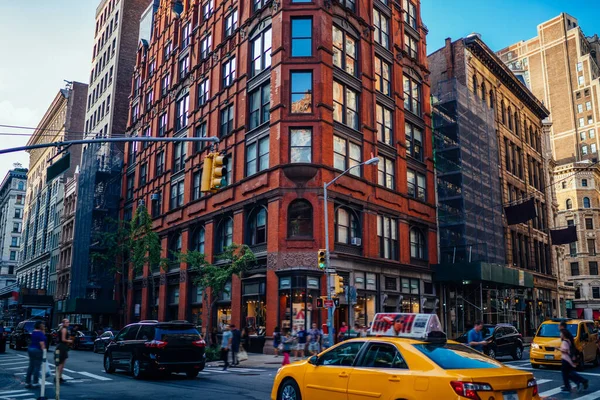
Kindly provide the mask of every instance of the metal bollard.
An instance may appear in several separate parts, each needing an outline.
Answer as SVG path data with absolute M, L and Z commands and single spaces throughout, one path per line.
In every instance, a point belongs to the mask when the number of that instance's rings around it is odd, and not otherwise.
M 45 392 L 46 378 L 46 372 L 47 364 L 46 366 L 47 354 L 47 350 L 43 348 L 42 369 L 42 377 L 40 395 L 37 400 L 46 400 Z M 37 380 L 37 377 L 32 378 Z
M 57 348 L 55 348 L 55 367 L 56 365 L 55 372 L 55 400 L 60 400 L 60 378 L 59 373 L 58 366 L 60 362 L 60 351 L 57 345 Z

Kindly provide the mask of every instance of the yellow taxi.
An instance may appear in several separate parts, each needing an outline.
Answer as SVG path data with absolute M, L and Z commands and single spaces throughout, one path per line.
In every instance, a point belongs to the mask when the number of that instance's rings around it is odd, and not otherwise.
M 539 326 L 530 348 L 530 361 L 533 368 L 538 368 L 543 365 L 548 366 L 559 366 L 561 363 L 561 353 L 559 349 L 561 344 L 560 333 L 560 323 L 565 322 L 569 331 L 574 337 L 575 344 L 582 354 L 583 360 L 579 360 L 577 364 L 579 368 L 583 368 L 585 363 L 593 363 L 594 366 L 598 366 L 600 359 L 600 350 L 597 345 L 598 333 L 593 321 L 574 319 L 564 319 L 556 318 L 545 321 Z
M 436 315 L 387 313 L 376 315 L 368 337 L 344 341 L 309 359 L 282 367 L 277 373 L 271 395 L 271 400 L 359 400 L 374 399 L 393 400 L 397 399 L 414 400 L 430 399 L 519 400 L 539 400 L 537 383 L 531 373 L 510 368 L 462 344 L 446 340 Z

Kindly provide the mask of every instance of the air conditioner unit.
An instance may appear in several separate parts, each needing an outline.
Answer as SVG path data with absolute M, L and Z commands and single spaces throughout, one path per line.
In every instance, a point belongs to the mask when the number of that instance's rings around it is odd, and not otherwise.
M 362 240 L 361 238 L 353 237 L 351 239 L 351 245 L 357 246 L 361 246 L 362 244 Z
M 152 193 L 150 197 L 151 201 L 159 201 L 160 199 L 160 194 L 158 193 Z

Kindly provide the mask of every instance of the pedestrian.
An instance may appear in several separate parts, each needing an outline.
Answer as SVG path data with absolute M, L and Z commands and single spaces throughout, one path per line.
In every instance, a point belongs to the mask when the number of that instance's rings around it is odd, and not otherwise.
M 308 332 L 309 338 L 309 352 L 313 355 L 317 355 L 319 352 L 319 346 L 321 338 L 321 334 L 319 330 L 316 323 L 312 323 L 312 329 Z
M 233 324 L 231 324 L 231 330 L 232 336 L 231 349 L 232 361 L 231 365 L 234 366 L 238 365 L 239 363 L 238 357 L 237 357 L 240 350 L 241 338 L 241 331 Z
M 282 366 L 290 364 L 290 353 L 292 349 L 293 343 L 293 338 L 289 329 L 287 330 L 286 330 L 285 334 L 282 338 L 283 354 L 283 359 Z
M 34 329 L 31 335 L 31 342 L 28 348 L 29 364 L 26 375 L 25 382 L 27 388 L 31 388 L 38 383 L 40 376 L 40 372 L 43 359 L 43 352 L 46 348 L 46 336 L 44 333 L 45 328 L 42 320 L 35 323 Z M 33 380 L 33 386 L 32 383 L 32 378 Z
M 227 370 L 229 366 L 228 358 L 228 354 L 231 349 L 232 345 L 232 340 L 233 336 L 231 331 L 229 325 L 223 325 L 223 331 L 221 345 L 221 359 L 224 363 L 223 371 Z
M 467 342 L 470 347 L 480 352 L 483 352 L 483 346 L 489 343 L 489 341 L 484 341 L 482 332 L 483 326 L 483 321 L 479 320 L 476 321 L 474 326 L 468 333 L 468 338 Z
M 217 336 L 217 328 L 215 327 L 213 327 L 210 338 L 211 338 L 211 345 L 214 347 L 216 347 L 218 343 Z
M 574 361 L 577 359 L 577 352 L 573 338 L 569 331 L 565 329 L 561 329 L 561 344 L 560 348 L 561 354 L 561 370 L 564 384 L 561 390 L 567 392 L 571 392 L 570 380 L 576 383 L 578 392 L 588 388 L 589 382 L 588 380 L 582 377 L 575 371 L 576 365 Z
M 302 324 L 298 329 L 296 333 L 297 340 L 297 344 L 296 344 L 294 357 L 297 359 L 299 358 L 303 358 L 305 355 L 307 337 L 307 333 Z
M 243 348 L 247 350 L 249 349 L 249 337 L 248 328 L 244 328 L 242 331 L 242 340 Z
M 68 328 L 70 323 L 68 319 L 63 319 L 57 335 L 57 344 L 55 350 L 55 355 L 56 375 L 61 384 L 65 384 L 65 380 L 62 377 L 62 373 L 68 356 L 69 348 L 68 344 L 74 343 L 72 339 L 69 339 L 69 335 Z
M 273 339 L 273 343 L 275 355 L 275 358 L 277 358 L 279 354 L 279 347 L 281 343 L 281 332 L 279 326 L 274 327 Z
M 342 341 L 346 338 L 345 336 L 348 331 L 348 327 L 345 322 L 342 322 L 341 325 L 338 335 L 338 341 Z

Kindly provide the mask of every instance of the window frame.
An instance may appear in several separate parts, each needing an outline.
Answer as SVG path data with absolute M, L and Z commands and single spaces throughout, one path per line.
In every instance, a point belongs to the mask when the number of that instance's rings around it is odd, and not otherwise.
M 377 165 L 377 170 L 378 174 L 377 183 L 378 185 L 394 191 L 396 190 L 396 164 L 394 159 L 381 154 L 377 154 L 380 159 L 379 163 Z M 389 181 L 387 179 L 391 177 L 391 185 L 388 186 Z M 390 166 L 391 163 L 391 173 L 389 172 Z
M 305 16 L 300 16 L 296 17 L 290 17 L 290 57 L 294 58 L 311 57 L 313 56 L 313 18 Z M 300 21 L 310 21 L 310 36 L 294 36 L 294 22 L 298 22 Z M 294 47 L 294 41 L 298 42 L 299 41 L 303 43 L 307 40 L 309 42 L 310 54 L 301 53 L 299 54 L 295 54 Z M 300 46 L 303 48 L 305 46 Z
M 310 201 L 302 198 L 297 198 L 289 203 L 286 211 L 287 223 L 287 238 L 293 240 L 312 239 L 314 236 L 314 210 L 313 206 Z M 308 207 L 308 211 L 310 211 L 310 221 L 307 220 L 309 234 L 301 234 L 299 231 L 298 234 L 293 234 L 291 213 L 292 207 L 297 204 L 303 204 Z
M 350 168 L 360 165 L 362 162 L 362 145 L 350 139 L 334 133 L 333 138 L 333 148 L 334 161 L 333 168 L 341 171 L 345 171 Z M 358 178 L 362 177 L 362 166 L 349 170 L 348 174 Z M 342 157 L 344 160 L 344 167 L 345 168 L 341 169 L 335 166 L 336 155 Z M 341 153 L 336 151 L 336 138 L 339 142 L 344 141 L 344 149 L 345 153 Z M 361 159 L 357 160 L 351 156 L 351 149 L 353 145 L 357 148 Z
M 269 147 L 270 143 L 270 135 L 266 135 L 260 137 L 255 140 L 246 143 L 245 150 L 246 155 L 245 164 L 245 176 L 247 177 L 252 176 L 261 172 L 265 170 L 269 169 L 269 155 L 270 151 Z M 261 153 L 261 144 L 265 143 L 267 141 L 267 152 L 262 154 Z M 262 167 L 262 163 L 265 159 L 266 156 L 266 166 Z M 250 167 L 250 163 L 254 161 L 254 166 L 252 170 Z M 251 149 L 254 154 L 250 155 Z M 251 155 L 253 158 L 249 159 Z
M 407 171 L 407 195 L 412 198 L 425 202 L 427 201 L 427 176 L 422 172 L 414 169 L 408 168 Z M 423 178 L 424 186 L 419 186 L 419 177 Z M 411 173 L 414 174 L 414 182 L 411 182 L 409 178 Z M 411 186 L 412 188 L 412 195 L 411 192 Z
M 360 115 L 360 93 L 351 86 L 341 82 L 334 80 L 332 89 L 334 94 L 333 101 L 333 113 L 334 121 L 357 131 L 359 131 L 361 122 Z M 348 107 L 348 92 L 352 92 L 354 94 L 356 103 L 356 111 Z M 343 97 L 342 103 L 337 102 L 335 96 L 335 91 L 336 85 L 340 86 Z M 356 123 L 352 125 L 348 123 L 348 110 L 352 111 L 355 116 Z M 336 119 L 336 106 L 341 107 L 341 111 L 342 121 Z
M 378 257 L 380 258 L 398 261 L 400 257 L 399 240 L 399 228 L 398 219 L 385 215 L 377 215 L 377 234 L 379 245 Z M 389 257 L 386 253 L 386 241 L 388 245 Z M 389 234 L 389 236 L 386 236 L 386 224 Z
M 261 22 L 252 32 L 249 39 L 250 55 L 250 64 L 249 73 L 251 77 L 257 76 L 271 67 L 272 36 L 272 28 L 271 19 Z M 255 55 L 256 45 L 254 44 L 260 41 L 260 55 Z M 258 60 L 260 63 L 260 70 L 255 68 Z M 265 48 L 267 42 L 270 43 L 270 47 Z
M 234 31 L 237 29 L 238 19 L 238 11 L 239 10 L 235 9 L 225 16 L 224 21 L 224 36 L 227 38 L 233 35 Z
M 392 65 L 386 60 L 382 57 L 376 54 L 374 63 L 375 79 L 375 89 L 380 93 L 386 96 L 390 97 L 392 94 L 392 84 L 393 79 L 392 72 Z M 385 71 L 387 70 L 388 79 L 385 78 Z
M 185 179 L 179 179 L 179 180 L 171 182 L 170 187 L 170 194 L 169 211 L 174 210 L 183 206 L 185 201 L 184 199 L 185 187 Z
M 289 162 L 293 164 L 298 163 L 312 163 L 312 141 L 313 137 L 312 132 L 312 128 L 290 127 L 289 132 Z M 310 136 L 310 141 L 309 146 L 304 146 L 294 145 L 293 142 L 292 135 L 301 131 L 308 131 Z M 294 161 L 294 149 L 305 149 L 307 148 L 309 149 L 309 161 Z
M 394 146 L 394 110 L 378 102 L 376 104 L 376 114 L 377 136 L 378 142 L 380 142 L 390 146 Z M 386 113 L 389 113 L 389 118 L 386 118 Z M 383 118 L 380 122 L 380 115 Z M 389 134 L 389 140 L 387 139 Z
M 409 232 L 409 236 L 410 252 L 411 259 L 422 260 L 427 260 L 427 239 L 424 233 L 421 228 L 415 227 L 411 227 Z M 416 240 L 413 236 L 414 232 L 416 236 Z
M 175 127 L 175 131 L 178 132 L 184 129 L 188 126 L 189 118 L 189 91 L 181 96 L 176 100 L 176 110 Z
M 222 81 L 222 88 L 224 89 L 228 88 L 232 86 L 236 79 L 236 58 L 235 56 L 228 59 L 223 62 L 221 70 L 222 76 L 221 83 Z
M 313 78 L 314 80 L 313 71 L 311 70 L 290 70 L 290 114 L 312 114 L 314 109 L 313 104 L 314 83 Z M 302 74 L 309 74 L 311 84 L 309 92 L 304 92 L 294 91 L 294 76 Z M 299 95 L 302 94 L 304 99 L 308 93 L 310 96 L 310 109 L 307 111 L 294 111 L 294 95 Z
M 249 246 L 254 246 L 263 245 L 267 243 L 268 239 L 268 211 L 267 207 L 263 205 L 258 206 L 253 208 L 249 211 L 247 220 L 246 221 L 246 234 L 248 239 L 246 244 Z M 262 213 L 264 213 L 265 217 L 264 225 L 259 225 L 258 220 L 258 216 Z M 259 236 L 264 236 L 264 241 L 259 241 Z M 259 231 L 264 231 L 262 233 Z
M 197 84 L 197 107 L 199 107 L 203 106 L 207 103 L 210 98 L 210 78 L 207 77 Z
M 248 131 L 258 128 L 265 124 L 269 123 L 270 119 L 271 98 L 271 85 L 269 80 L 263 84 L 255 88 L 248 93 Z M 257 94 L 259 98 L 259 104 L 257 109 L 253 109 L 254 104 L 253 101 L 253 96 L 256 96 Z M 254 123 L 252 117 L 258 113 L 258 122 Z M 267 102 L 265 102 L 265 94 L 268 90 L 268 95 Z
M 386 49 L 390 49 L 390 19 L 385 13 L 378 9 L 374 7 L 373 10 L 374 41 Z M 381 25 L 385 20 L 385 27 Z M 383 43 L 383 39 L 385 39 L 385 43 Z
M 336 207 L 334 218 L 334 231 L 335 243 L 338 243 L 347 245 L 351 245 L 352 239 L 357 238 L 362 239 L 362 227 L 360 215 L 357 215 L 357 211 L 350 207 L 343 205 Z M 347 225 L 342 225 L 340 222 L 340 217 L 339 213 L 342 211 L 347 214 Z M 340 229 L 346 230 L 345 235 L 346 239 L 345 241 L 340 239 Z
M 408 121 L 405 121 L 405 135 L 406 141 L 407 155 L 418 161 L 423 162 L 424 160 L 424 155 L 423 140 L 424 130 L 416 125 Z M 420 141 L 415 140 L 415 132 L 419 132 L 420 136 Z M 416 152 L 415 148 L 420 147 L 420 151 Z
M 408 75 L 404 74 L 403 77 L 404 108 L 404 109 L 418 116 L 422 116 L 423 109 L 422 104 L 422 82 L 417 81 L 416 79 Z M 413 93 L 416 89 L 417 93 L 417 98 L 413 97 Z M 407 81 L 408 83 L 408 92 L 407 89 Z
M 234 129 L 235 117 L 234 113 L 235 109 L 233 103 L 228 105 L 224 108 L 220 110 L 219 121 L 219 137 L 223 138 L 224 137 L 228 136 L 233 133 Z M 223 122 L 223 117 L 226 113 L 228 118 L 226 123 Z
M 358 44 L 360 39 L 356 39 L 352 34 L 336 25 L 337 24 L 332 24 L 332 36 L 335 37 L 335 30 L 338 30 L 342 36 L 342 47 L 341 49 L 335 45 L 335 40 L 332 44 L 332 49 L 334 54 L 333 61 L 334 66 L 343 71 L 355 77 L 358 77 L 359 71 L 359 64 L 358 62 L 360 58 Z M 353 44 L 355 57 L 349 56 L 348 53 L 348 37 L 353 41 Z M 348 71 L 348 58 L 352 59 L 354 62 L 352 66 L 353 72 Z M 337 65 L 335 59 L 336 50 L 339 52 L 341 65 Z

